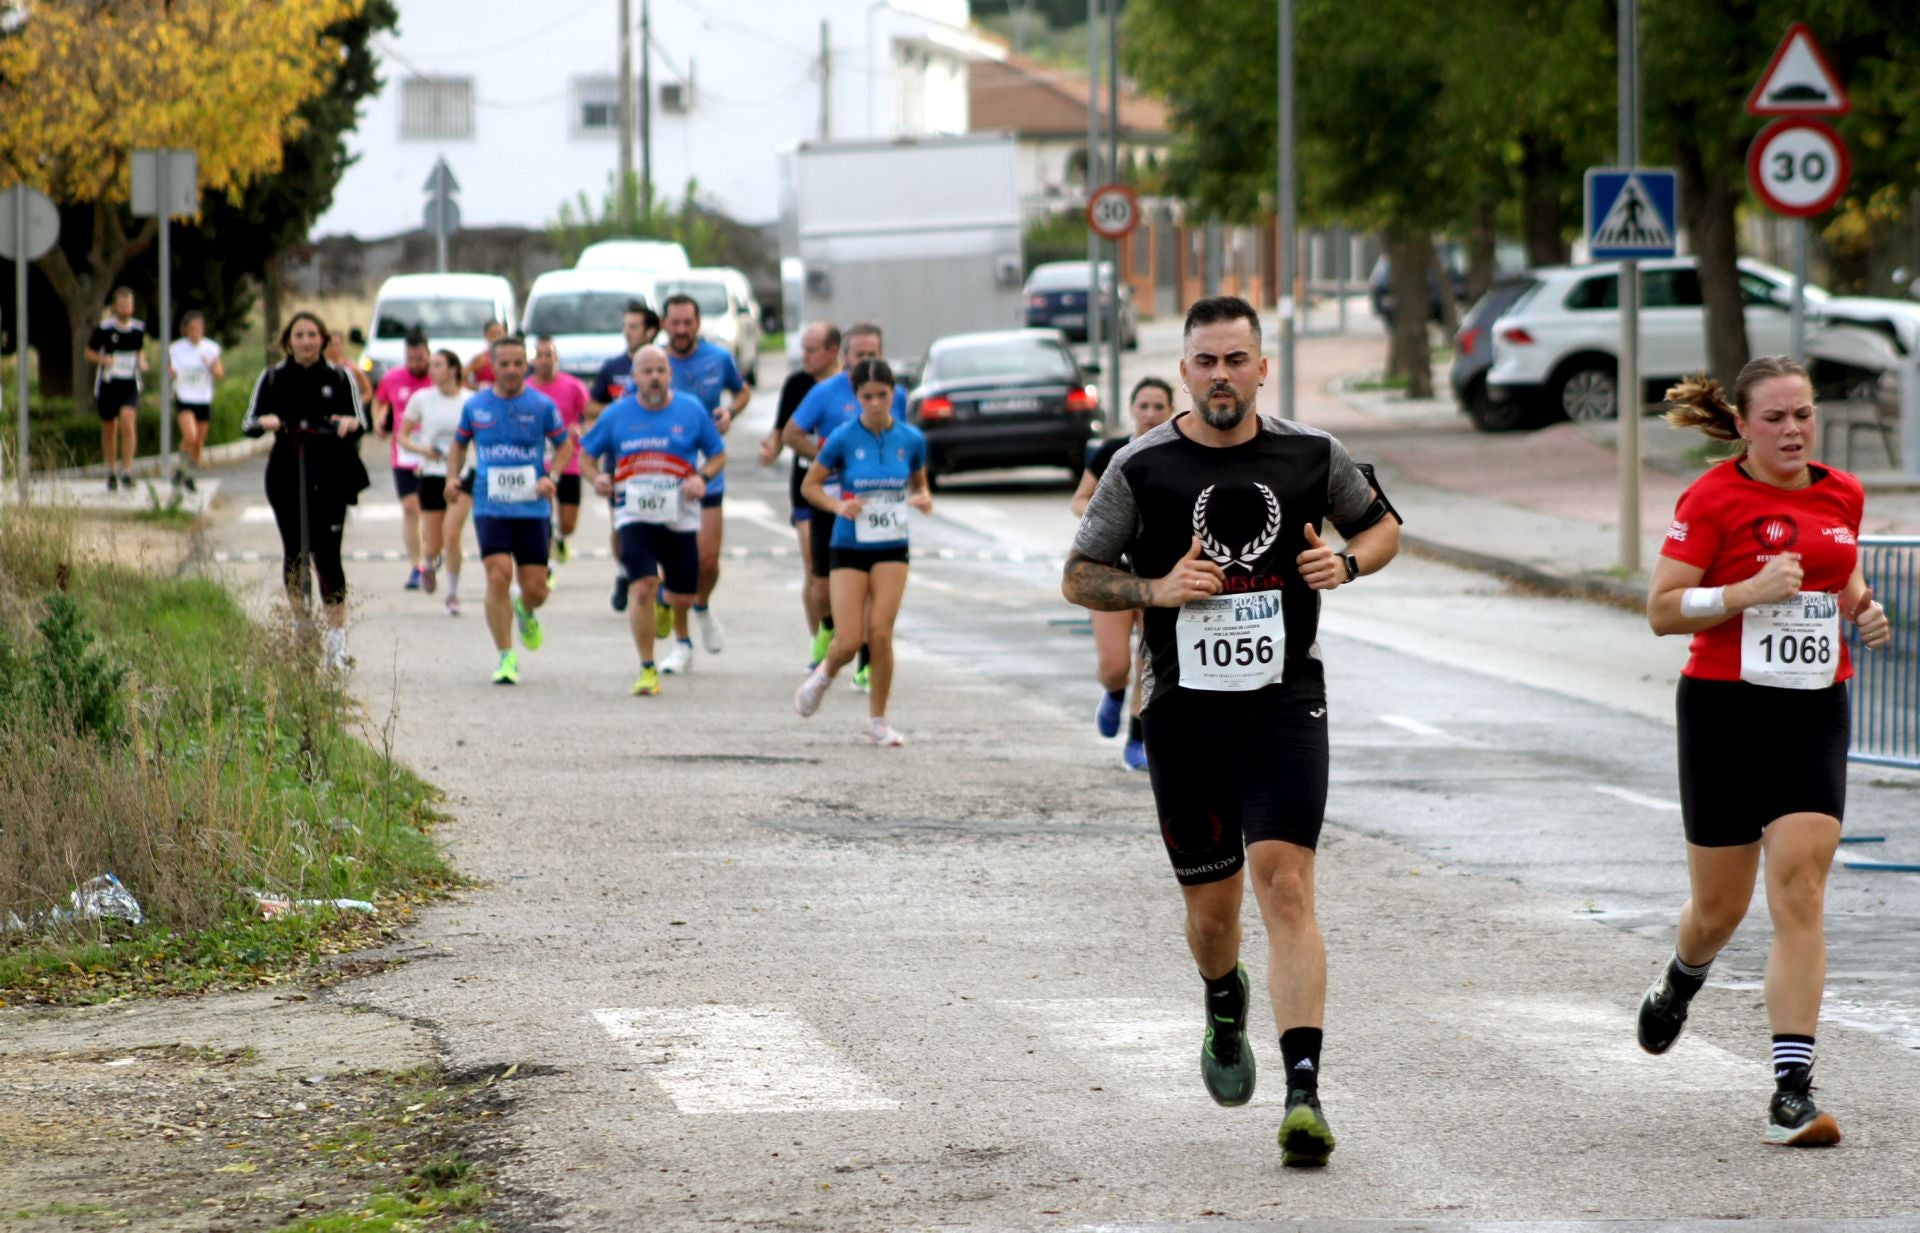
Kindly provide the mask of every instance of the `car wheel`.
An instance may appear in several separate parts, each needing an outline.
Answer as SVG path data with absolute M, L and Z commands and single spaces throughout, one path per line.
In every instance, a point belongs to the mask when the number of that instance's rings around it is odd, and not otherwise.
M 1464 404 L 1465 413 L 1478 431 L 1493 433 L 1513 432 L 1528 427 L 1531 418 L 1525 405 L 1513 400 L 1497 402 L 1490 397 L 1484 379 L 1475 382 L 1468 392 Z
M 1566 373 L 1558 384 L 1556 402 L 1567 419 L 1576 422 L 1592 422 L 1618 418 L 1619 406 L 1616 372 L 1613 364 L 1596 361 L 1587 361 Z

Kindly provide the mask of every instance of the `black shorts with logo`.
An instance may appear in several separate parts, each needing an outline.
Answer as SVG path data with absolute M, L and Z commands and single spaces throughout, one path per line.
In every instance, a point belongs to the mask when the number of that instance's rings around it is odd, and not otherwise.
M 96 410 L 101 421 L 113 421 L 126 409 L 138 409 L 140 402 L 140 387 L 137 381 L 129 379 L 108 379 L 100 382 L 95 395 Z
M 1272 687 L 1246 694 L 1176 688 L 1154 700 L 1143 714 L 1145 747 L 1163 840 L 1177 879 L 1182 885 L 1200 885 L 1230 878 L 1243 867 L 1246 844 L 1273 839 L 1315 849 L 1324 819 L 1329 769 L 1326 701 L 1292 696 Z
M 1687 842 L 1702 847 L 1732 847 L 1759 842 L 1768 823 L 1792 813 L 1812 813 L 1844 819 L 1850 722 L 1848 686 L 1840 682 L 1819 690 L 1784 689 L 1738 681 L 1706 680 L 1681 676 L 1676 695 L 1680 795 Z

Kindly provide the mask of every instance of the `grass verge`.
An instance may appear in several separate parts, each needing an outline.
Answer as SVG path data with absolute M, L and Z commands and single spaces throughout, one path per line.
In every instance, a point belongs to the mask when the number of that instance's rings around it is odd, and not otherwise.
M 78 524 L 70 513 L 0 509 L 0 1002 L 95 1002 L 132 994 L 194 992 L 288 980 L 337 954 L 380 942 L 421 899 L 439 894 L 455 880 L 427 831 L 435 818 L 433 789 L 392 760 L 388 733 L 368 732 L 338 682 L 318 670 L 314 646 L 254 624 L 226 590 L 205 579 L 159 577 L 77 553 Z M 78 888 L 107 873 L 114 874 L 144 909 L 144 922 L 58 919 Z M 253 892 L 292 900 L 369 900 L 378 912 L 302 910 L 265 922 Z

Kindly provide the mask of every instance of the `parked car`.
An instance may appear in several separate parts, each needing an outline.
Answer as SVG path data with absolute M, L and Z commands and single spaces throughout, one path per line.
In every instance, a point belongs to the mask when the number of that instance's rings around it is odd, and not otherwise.
M 406 336 L 415 330 L 425 333 L 434 349 L 448 348 L 465 358 L 485 346 L 485 326 L 497 320 L 511 332 L 517 325 L 516 299 L 512 284 L 502 276 L 468 273 L 395 275 L 385 280 L 377 293 L 372 318 L 366 330 L 352 329 L 348 339 L 363 348 L 359 364 L 376 384 L 387 370 L 404 362 Z
M 576 261 L 575 268 L 585 270 L 615 268 L 660 273 L 684 273 L 692 267 L 684 246 L 672 241 L 629 239 L 617 239 L 597 242 L 586 247 Z
M 1026 321 L 1028 328 L 1058 328 L 1069 340 L 1085 342 L 1089 337 L 1088 301 L 1090 292 L 1089 262 L 1082 261 L 1043 262 L 1032 270 L 1023 289 L 1027 300 Z M 1122 281 L 1119 287 L 1117 309 L 1114 302 L 1113 264 L 1101 262 L 1102 321 L 1103 338 L 1110 337 L 1117 327 L 1125 349 L 1137 349 L 1137 317 L 1131 286 Z
M 972 469 L 1032 465 L 1057 465 L 1069 469 L 1076 481 L 1085 467 L 1088 442 L 1098 432 L 1100 415 L 1098 401 L 1058 329 L 1029 329 L 958 334 L 939 339 L 930 348 L 921 369 L 921 381 L 908 395 L 907 418 L 925 434 L 928 446 L 930 476 Z
M 1434 246 L 1439 264 L 1445 269 L 1455 304 L 1465 303 L 1468 293 L 1468 268 L 1470 257 L 1467 245 L 1456 241 L 1441 241 Z M 1394 298 L 1391 287 L 1391 267 L 1386 255 L 1382 254 L 1375 262 L 1368 279 L 1368 293 L 1374 312 L 1389 329 L 1393 323 Z M 1492 251 L 1495 277 L 1523 272 L 1527 265 L 1525 249 L 1515 241 L 1497 240 Z M 1430 268 L 1427 273 L 1428 319 L 1433 322 L 1444 321 L 1439 276 Z
M 1487 395 L 1495 403 L 1515 403 L 1525 410 L 1582 421 L 1617 416 L 1618 263 L 1536 269 L 1534 287 L 1493 323 L 1494 364 L 1486 376 Z M 1828 399 L 1876 382 L 1920 341 L 1920 307 L 1899 301 L 1830 296 L 1819 287 L 1807 286 L 1807 353 L 1817 392 Z M 1640 353 L 1643 404 L 1658 398 L 1669 383 L 1708 368 L 1704 305 L 1694 257 L 1641 261 Z M 1789 351 L 1791 275 L 1764 263 L 1742 257 L 1737 266 L 1751 354 L 1779 354 Z
M 747 382 L 754 383 L 760 344 L 759 310 L 744 275 L 736 270 L 724 268 L 700 268 L 681 274 L 659 275 L 654 279 L 659 303 L 674 294 L 689 294 L 700 308 L 703 337 L 729 352 Z
M 1466 313 L 1455 336 L 1454 358 L 1450 372 L 1452 388 L 1463 413 L 1482 431 L 1509 431 L 1527 426 L 1539 418 L 1535 410 L 1515 401 L 1494 402 L 1488 394 L 1486 377 L 1495 360 L 1491 328 L 1493 323 L 1531 290 L 1537 281 L 1531 274 L 1501 275 Z
M 637 300 L 657 309 L 658 303 L 654 277 L 642 271 L 617 267 L 549 271 L 536 278 L 528 295 L 524 326 L 528 336 L 552 335 L 563 371 L 590 383 L 606 360 L 624 353 L 623 318 L 627 303 Z

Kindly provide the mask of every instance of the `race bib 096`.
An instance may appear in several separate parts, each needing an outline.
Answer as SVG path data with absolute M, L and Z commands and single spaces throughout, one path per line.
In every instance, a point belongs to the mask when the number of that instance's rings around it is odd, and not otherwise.
M 537 467 L 529 465 L 490 468 L 487 474 L 488 500 L 501 503 L 522 503 L 537 500 Z

